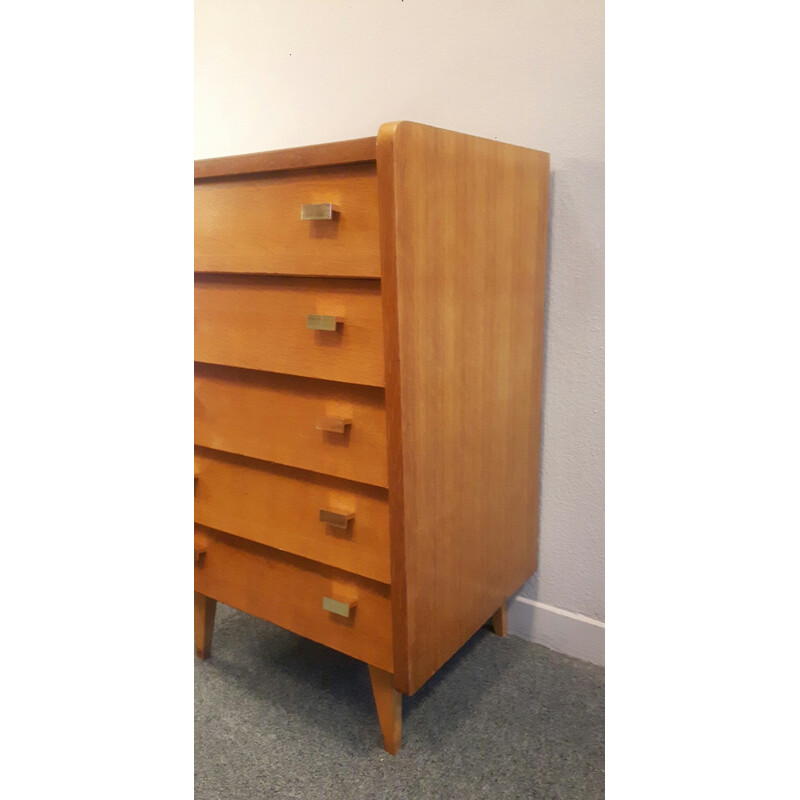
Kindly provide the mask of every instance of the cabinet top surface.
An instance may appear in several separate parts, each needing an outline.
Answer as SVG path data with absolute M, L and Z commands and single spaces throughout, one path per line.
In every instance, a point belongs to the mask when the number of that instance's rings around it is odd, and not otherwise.
M 273 171 L 376 161 L 376 145 L 377 137 L 373 136 L 364 138 L 263 152 L 206 159 L 194 161 L 194 179 L 210 178 Z
M 434 127 L 406 121 L 383 124 L 377 136 L 253 153 L 196 160 L 194 164 L 194 179 L 215 178 L 285 170 L 304 169 L 327 166 L 372 162 L 377 160 L 378 143 L 383 138 L 391 138 L 399 128 L 425 128 L 433 132 Z M 530 149 L 492 140 L 485 139 L 494 147 L 526 150 Z M 464 139 L 479 140 L 482 138 L 459 133 Z

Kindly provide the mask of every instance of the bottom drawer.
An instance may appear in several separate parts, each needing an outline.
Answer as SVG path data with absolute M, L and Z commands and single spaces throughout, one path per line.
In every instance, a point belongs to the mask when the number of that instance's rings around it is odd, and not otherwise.
M 209 529 L 195 526 L 195 591 L 280 626 L 384 670 L 393 671 L 391 612 L 389 587 L 365 578 Z

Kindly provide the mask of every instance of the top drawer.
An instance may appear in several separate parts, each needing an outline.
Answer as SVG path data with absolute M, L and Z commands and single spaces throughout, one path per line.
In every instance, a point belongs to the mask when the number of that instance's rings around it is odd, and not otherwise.
M 195 182 L 195 270 L 199 272 L 228 272 L 328 276 L 380 277 L 376 165 L 372 163 L 260 174 L 248 176 L 199 180 Z M 301 221 L 301 207 L 305 204 L 331 203 L 339 209 L 330 220 Z

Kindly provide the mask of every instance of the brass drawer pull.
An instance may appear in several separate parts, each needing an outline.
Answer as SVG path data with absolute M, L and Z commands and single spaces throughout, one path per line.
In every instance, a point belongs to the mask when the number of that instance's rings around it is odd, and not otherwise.
M 354 610 L 357 604 L 355 600 L 343 601 L 328 597 L 323 597 L 322 605 L 323 609 L 330 612 L 346 618 L 348 618 Z
M 311 330 L 326 331 L 336 331 L 338 325 L 343 324 L 344 320 L 341 317 L 325 315 L 307 314 L 307 328 Z
M 336 528 L 343 529 L 347 529 L 349 522 L 354 519 L 355 515 L 354 513 L 339 513 L 324 509 L 319 509 L 319 521 Z
M 321 416 L 316 418 L 315 428 L 318 430 L 342 434 L 346 432 L 346 428 L 352 424 L 352 420 L 348 418 L 344 418 L 328 416 Z
M 324 220 L 332 220 L 334 214 L 338 214 L 340 210 L 338 205 L 328 202 L 329 203 L 306 204 L 302 204 L 301 209 L 301 220 L 305 221 Z

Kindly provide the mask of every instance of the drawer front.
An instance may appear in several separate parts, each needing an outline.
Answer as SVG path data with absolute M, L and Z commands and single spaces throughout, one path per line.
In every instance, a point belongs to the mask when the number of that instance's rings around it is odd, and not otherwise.
M 380 282 L 373 280 L 324 279 L 195 275 L 195 361 L 377 386 L 384 386 L 383 341 Z M 334 318 L 334 330 L 312 329 L 309 325 L 320 325 L 319 317 Z
M 324 565 L 318 564 L 216 531 L 198 527 L 195 532 L 195 591 L 273 623 L 387 671 L 393 670 L 390 587 Z M 323 603 L 336 609 L 350 611 L 346 617 L 324 608 Z
M 234 369 L 205 364 L 195 364 L 195 444 L 205 447 L 382 487 L 388 487 L 385 411 L 382 389 L 297 378 L 291 376 Z M 336 422 L 343 422 L 342 433 L 317 427 L 337 428 Z
M 386 490 L 209 450 L 195 448 L 195 522 L 281 550 L 386 583 L 390 582 L 388 502 Z
M 380 277 L 377 182 L 375 163 L 277 173 L 195 182 L 195 271 L 333 276 Z M 332 203 L 339 210 L 326 220 L 301 220 L 302 205 Z

